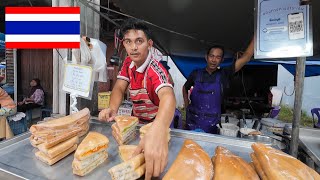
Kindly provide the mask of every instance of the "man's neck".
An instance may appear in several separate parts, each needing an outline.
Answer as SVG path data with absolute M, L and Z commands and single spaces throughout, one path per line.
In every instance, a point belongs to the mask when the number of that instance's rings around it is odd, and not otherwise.
M 207 67 L 206 66 L 206 71 L 210 74 L 211 74 L 217 70 L 215 69 L 211 69 Z
M 134 62 L 135 65 L 137 69 L 143 65 L 145 61 L 141 62 Z

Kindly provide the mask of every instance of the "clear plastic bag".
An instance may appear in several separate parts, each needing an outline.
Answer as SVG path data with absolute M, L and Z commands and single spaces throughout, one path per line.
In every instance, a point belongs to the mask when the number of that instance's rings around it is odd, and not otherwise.
M 95 72 L 99 73 L 98 80 L 98 81 L 105 82 L 107 81 L 107 71 L 106 54 L 107 48 L 106 44 L 105 44 L 99 40 L 91 38 L 91 43 L 93 47 L 91 50 L 91 55 L 92 59 L 93 69 Z

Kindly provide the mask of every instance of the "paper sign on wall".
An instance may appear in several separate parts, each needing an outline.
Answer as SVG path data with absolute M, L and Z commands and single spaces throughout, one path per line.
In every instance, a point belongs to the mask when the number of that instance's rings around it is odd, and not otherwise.
M 311 19 L 311 10 L 308 5 L 300 5 L 300 0 L 256 0 L 255 29 L 256 27 L 255 40 L 255 59 L 268 58 L 294 57 L 309 56 L 313 55 L 312 26 Z
M 89 96 L 91 87 L 92 79 L 92 69 L 90 66 L 86 66 L 74 64 L 66 64 L 65 67 L 64 77 L 63 90 L 72 93 L 76 94 L 80 96 L 87 97 Z

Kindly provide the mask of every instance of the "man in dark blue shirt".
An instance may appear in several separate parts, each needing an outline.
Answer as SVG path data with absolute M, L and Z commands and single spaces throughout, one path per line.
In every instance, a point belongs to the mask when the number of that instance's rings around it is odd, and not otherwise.
M 221 46 L 213 46 L 210 48 L 208 50 L 205 58 L 207 62 L 207 66 L 202 69 L 198 69 L 193 71 L 188 78 L 182 89 L 183 93 L 184 100 L 184 104 L 186 108 L 186 129 L 191 130 L 200 129 L 208 133 L 216 133 L 217 128 L 216 125 L 219 121 L 221 116 L 221 106 L 222 102 L 223 90 L 229 83 L 234 74 L 240 70 L 246 63 L 250 61 L 254 51 L 254 45 L 252 40 L 243 55 L 238 59 L 229 67 L 219 68 L 220 63 L 223 61 L 224 55 L 224 48 Z M 193 85 L 193 87 L 189 102 L 188 95 L 188 89 L 189 91 Z

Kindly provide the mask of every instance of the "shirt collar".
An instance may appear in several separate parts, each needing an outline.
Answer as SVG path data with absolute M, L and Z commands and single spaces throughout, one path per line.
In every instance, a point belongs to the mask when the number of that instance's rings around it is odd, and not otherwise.
M 149 51 L 146 61 L 138 68 L 136 70 L 137 72 L 142 73 L 144 72 L 148 65 L 151 59 L 151 55 L 150 51 Z M 133 68 L 135 65 L 136 64 L 132 61 L 129 67 L 129 68 Z

